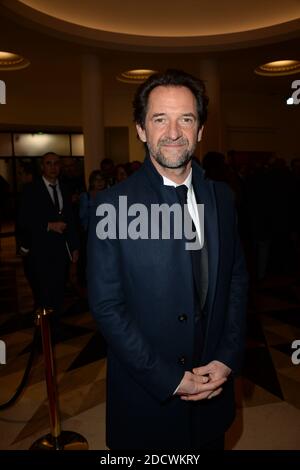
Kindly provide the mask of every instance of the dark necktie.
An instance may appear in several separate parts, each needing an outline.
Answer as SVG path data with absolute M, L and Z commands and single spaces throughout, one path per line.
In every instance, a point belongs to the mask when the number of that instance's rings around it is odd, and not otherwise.
M 195 290 L 197 297 L 198 303 L 200 310 L 199 314 L 204 306 L 206 298 L 208 287 L 208 273 L 207 252 L 205 242 L 202 249 L 190 250 L 191 257 Z M 187 201 L 187 195 L 188 189 L 186 185 L 181 185 L 176 187 L 176 191 L 180 202 L 183 208 Z M 197 234 L 195 226 L 193 220 L 192 223 L 193 232 Z M 191 217 L 186 206 L 187 216 Z
M 60 212 L 60 207 L 59 202 L 58 195 L 56 187 L 58 185 L 54 185 L 50 184 L 49 186 L 52 188 L 53 192 L 54 201 L 54 205 L 58 213 Z

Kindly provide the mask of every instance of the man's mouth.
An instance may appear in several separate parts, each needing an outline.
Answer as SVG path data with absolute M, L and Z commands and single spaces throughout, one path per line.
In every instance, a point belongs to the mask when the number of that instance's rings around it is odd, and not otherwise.
M 185 140 L 176 140 L 172 141 L 168 140 L 163 140 L 160 142 L 160 146 L 168 146 L 172 147 L 183 146 L 187 145 L 189 143 Z
M 182 147 L 186 145 L 187 144 L 182 142 L 180 143 L 175 142 L 171 143 L 167 142 L 169 143 L 161 143 L 160 146 L 163 147 L 169 147 L 171 148 Z

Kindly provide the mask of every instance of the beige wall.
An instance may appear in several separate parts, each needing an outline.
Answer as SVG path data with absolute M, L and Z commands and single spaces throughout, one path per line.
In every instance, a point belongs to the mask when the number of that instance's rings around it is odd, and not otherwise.
M 268 95 L 234 92 L 226 92 L 223 96 L 223 101 L 227 131 L 227 148 L 244 151 L 268 151 L 275 152 L 277 156 L 289 160 L 296 156 L 300 156 L 300 148 L 297 136 L 299 132 L 300 114 L 300 105 L 296 106 L 287 106 L 281 96 L 275 95 Z M 287 90 L 287 98 L 289 95 L 289 90 Z
M 281 97 L 276 95 L 268 95 L 225 91 L 222 96 L 222 102 L 227 132 L 227 149 L 259 151 L 273 151 L 279 156 L 289 159 L 300 155 L 300 148 L 297 136 L 299 132 L 300 112 L 300 106 L 286 106 Z M 81 107 L 80 84 L 76 78 L 78 70 L 75 63 L 71 75 L 72 79 L 63 79 L 59 74 L 59 64 L 54 63 L 52 74 L 29 69 L 3 74 L 0 78 L 5 80 L 7 88 L 7 104 L 0 106 L 0 122 L 9 126 L 20 125 L 37 126 L 81 127 Z M 129 130 L 129 152 L 130 160 L 142 160 L 144 155 L 143 145 L 137 139 L 135 127 L 132 121 L 132 100 L 135 89 L 133 85 L 116 83 L 105 84 L 108 89 L 104 94 L 104 108 L 105 126 L 127 126 Z M 30 78 L 33 72 L 39 75 L 38 84 L 34 85 Z M 286 90 L 288 98 L 290 90 Z
M 34 64 L 30 67 L 24 70 L 1 73 L 1 79 L 5 80 L 7 91 L 7 104 L 0 106 L 0 120 L 1 124 L 24 125 L 67 126 L 73 126 L 80 125 L 81 103 L 81 97 L 80 84 L 76 77 L 76 68 L 67 77 L 63 77 L 60 73 L 60 68 L 59 63 L 54 62 L 51 73 L 40 70 L 36 70 Z
M 132 109 L 132 103 L 135 87 L 129 84 L 116 85 L 117 91 L 106 94 L 104 98 L 105 102 L 104 106 L 105 120 L 105 126 L 127 126 L 129 130 L 129 155 L 130 161 L 137 160 L 143 160 L 144 156 L 143 144 L 138 140 L 134 123 L 133 124 Z
M 7 85 L 7 105 L 0 105 L 0 121 L 2 125 L 13 126 L 24 125 L 29 127 L 36 126 L 38 131 L 38 126 L 81 127 L 81 104 L 80 87 L 76 80 L 64 81 L 57 76 L 52 80 L 41 72 L 39 84 L 34 87 L 29 74 L 24 70 L 17 73 L 6 74 L 5 81 Z M 106 127 L 125 126 L 129 128 L 129 152 L 130 160 L 142 160 L 144 156 L 143 145 L 138 141 L 134 124 L 132 120 L 132 100 L 135 87 L 127 84 L 116 84 L 116 91 L 110 91 L 104 94 L 104 123 Z M 55 77 L 57 70 L 53 72 Z

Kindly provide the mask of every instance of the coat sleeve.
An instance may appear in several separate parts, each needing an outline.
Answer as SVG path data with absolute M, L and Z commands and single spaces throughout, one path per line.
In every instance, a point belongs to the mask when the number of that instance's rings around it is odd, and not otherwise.
M 215 359 L 219 360 L 231 368 L 234 374 L 238 372 L 242 363 L 245 344 L 246 322 L 247 293 L 248 287 L 248 277 L 243 250 L 241 246 L 238 230 L 237 220 L 233 203 L 232 202 L 233 221 L 236 220 L 233 228 L 234 250 L 228 299 L 228 304 L 222 338 L 219 345 Z
M 154 349 L 149 343 L 140 329 L 134 317 L 126 306 L 126 294 L 123 287 L 122 274 L 126 268 L 122 263 L 120 251 L 120 241 L 116 238 L 99 239 L 96 233 L 96 227 L 100 219 L 95 214 L 91 214 L 88 242 L 88 264 L 87 273 L 89 302 L 91 311 L 97 322 L 110 350 L 131 376 L 138 383 L 150 394 L 159 401 L 164 401 L 173 395 L 183 376 L 182 370 L 173 365 L 166 362 Z
M 17 220 L 16 224 L 18 228 L 19 245 L 30 249 L 33 233 L 35 233 L 37 237 L 43 237 L 47 231 L 47 227 L 48 221 L 46 213 L 37 210 L 36 200 L 39 195 L 36 189 L 36 185 L 34 183 L 30 183 L 24 187 L 21 196 L 20 203 L 17 214 Z
M 69 248 L 71 252 L 79 249 L 79 243 L 78 226 L 76 214 L 71 202 L 71 197 L 69 193 L 64 190 L 63 192 L 64 206 L 65 215 L 64 218 L 67 224 L 67 228 L 65 234 L 66 239 L 69 245 Z

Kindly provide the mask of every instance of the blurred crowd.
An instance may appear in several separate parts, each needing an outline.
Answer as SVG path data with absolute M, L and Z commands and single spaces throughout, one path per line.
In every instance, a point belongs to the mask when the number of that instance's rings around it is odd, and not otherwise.
M 85 297 L 86 295 L 86 280 L 85 276 L 86 266 L 86 252 L 87 236 L 89 224 L 89 218 L 94 201 L 98 192 L 103 190 L 123 181 L 141 166 L 141 162 L 136 161 L 115 165 L 112 159 L 104 158 L 100 163 L 99 168 L 92 171 L 88 179 L 88 185 L 86 186 L 83 173 L 79 169 L 76 159 L 67 157 L 59 159 L 60 163 L 57 175 L 60 189 L 64 192 L 64 199 L 67 197 L 71 204 L 78 240 L 79 255 L 77 263 L 70 264 L 68 272 L 68 281 L 76 290 L 79 295 Z M 41 166 L 41 171 L 39 172 L 34 164 L 26 161 L 20 164 L 19 176 L 21 183 L 21 190 L 18 194 L 15 231 L 16 237 L 17 252 L 22 255 L 25 273 L 33 292 L 36 301 L 35 291 L 39 289 L 34 288 L 36 283 L 30 269 L 32 262 L 29 255 L 31 251 L 28 249 L 28 255 L 24 256 L 25 251 L 20 252 L 20 248 L 24 242 L 22 235 L 23 231 L 20 222 L 20 209 L 24 200 L 24 196 L 29 188 L 39 182 L 43 178 L 49 179 L 45 165 L 44 156 Z M 54 247 L 45 246 L 45 250 L 56 251 Z M 42 210 L 38 213 L 37 218 L 42 219 Z M 50 158 L 59 158 L 55 154 L 49 154 Z M 53 281 L 47 280 L 48 285 Z M 68 200 L 64 200 L 65 205 Z
M 300 225 L 299 216 L 300 194 L 300 158 L 296 158 L 288 165 L 286 161 L 266 154 L 254 159 L 245 161 L 239 157 L 238 153 L 232 151 L 226 156 L 218 152 L 208 152 L 201 161 L 206 177 L 216 181 L 221 181 L 230 186 L 234 196 L 237 212 L 237 221 L 241 238 L 246 255 L 252 288 L 259 286 L 269 273 L 284 276 L 299 273 L 300 257 Z M 86 264 L 86 246 L 90 209 L 98 192 L 121 182 L 140 168 L 142 162 L 136 161 L 115 165 L 112 159 L 103 158 L 98 168 L 89 175 L 87 188 L 82 172 L 79 173 L 75 158 L 62 158 L 59 179 L 61 183 L 68 191 L 74 214 L 79 238 L 80 256 L 76 267 L 71 272 L 71 278 L 79 293 L 84 296 L 86 288 L 85 274 Z M 20 177 L 22 189 L 40 177 L 35 166 L 27 162 L 23 162 L 20 167 Z M 2 177 L 1 182 L 1 201 L 2 205 L 9 187 Z M 22 199 L 22 192 L 18 193 L 17 209 Z
M 293 159 L 289 166 L 284 159 L 277 158 L 267 153 L 262 155 L 257 159 L 243 161 L 236 152 L 232 151 L 228 155 L 227 162 L 223 154 L 216 152 L 209 152 L 204 158 L 202 163 L 207 177 L 217 181 L 222 181 L 229 185 L 233 192 L 237 211 L 240 236 L 244 247 L 250 276 L 250 294 L 258 287 L 262 286 L 267 275 L 284 276 L 299 274 L 300 250 L 300 158 Z

